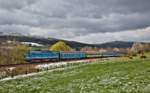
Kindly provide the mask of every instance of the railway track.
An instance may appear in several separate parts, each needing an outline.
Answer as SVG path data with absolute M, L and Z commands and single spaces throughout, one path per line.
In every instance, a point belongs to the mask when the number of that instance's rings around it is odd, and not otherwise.
M 2 67 L 13 67 L 27 65 L 34 65 L 43 64 L 54 63 L 64 61 L 70 62 L 71 61 L 83 60 L 90 59 L 95 59 L 99 57 L 94 57 L 92 58 L 81 59 L 67 60 L 55 61 L 41 62 L 34 62 L 28 63 L 30 62 L 17 64 L 12 64 L 0 65 L 0 69 Z
M 14 76 L 21 75 L 27 75 L 27 74 L 35 72 L 36 73 L 42 71 L 41 68 L 42 66 L 42 70 L 44 65 L 44 70 L 54 69 L 53 68 L 53 67 L 55 68 L 62 67 L 63 64 L 65 67 L 65 64 L 71 62 L 69 63 L 88 62 L 93 62 L 93 61 L 101 59 L 102 60 L 106 60 L 111 58 L 106 57 L 100 58 L 102 57 L 93 57 L 91 58 L 82 59 L 70 60 L 65 60 L 49 62 L 44 62 L 30 63 L 14 64 L 0 65 L 0 79 L 8 77 L 12 77 L 13 78 Z M 51 68 L 47 67 L 49 66 L 54 66 Z
M 21 66 L 34 65 L 45 64 L 54 63 L 58 62 L 57 63 L 65 61 L 69 62 L 68 63 L 73 61 L 84 60 L 96 59 L 103 58 L 116 57 L 120 57 L 118 56 L 108 56 L 106 57 L 91 57 L 83 59 L 72 59 L 68 60 L 67 58 L 67 60 L 55 61 L 39 62 L 33 62 L 29 63 L 29 62 L 17 64 L 10 64 L 4 65 L 0 65 L 0 69 L 2 67 L 12 67 Z

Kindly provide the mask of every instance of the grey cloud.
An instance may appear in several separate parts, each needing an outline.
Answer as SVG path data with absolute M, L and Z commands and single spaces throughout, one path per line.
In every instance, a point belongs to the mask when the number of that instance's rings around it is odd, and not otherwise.
M 0 0 L 0 8 L 2 8 L 8 10 L 20 9 L 31 4 L 35 2 L 37 0 L 20 0 L 22 1 L 18 0 L 12 0 L 14 1 L 10 0 Z
M 137 31 L 133 30 L 129 30 L 121 32 L 114 32 L 98 33 L 94 33 L 89 35 L 79 36 L 75 37 L 69 40 L 74 40 L 82 42 L 87 42 L 92 44 L 97 43 L 102 43 L 112 41 L 119 41 L 117 40 L 124 41 L 130 41 L 145 42 L 150 42 L 150 38 L 149 34 L 150 32 L 150 27 L 146 27 L 148 28 L 141 29 L 135 30 Z
M 15 34 L 20 34 L 24 33 L 24 35 L 28 35 L 29 34 L 31 30 L 30 31 L 30 27 L 22 25 L 0 25 L 0 32 L 4 32 L 8 34 L 12 34 L 17 33 Z
M 122 32 L 128 30 L 132 31 L 136 31 L 136 29 L 140 29 L 145 28 L 150 26 L 150 22 L 149 18 L 150 14 L 150 0 L 22 0 L 24 1 L 16 0 L 0 0 L 0 29 L 4 32 L 19 32 L 23 34 L 40 35 L 44 32 L 48 38 L 48 36 L 50 36 L 59 37 L 65 39 L 78 37 L 78 36 L 94 34 L 99 33 L 105 34 L 107 32 L 111 33 L 116 32 Z

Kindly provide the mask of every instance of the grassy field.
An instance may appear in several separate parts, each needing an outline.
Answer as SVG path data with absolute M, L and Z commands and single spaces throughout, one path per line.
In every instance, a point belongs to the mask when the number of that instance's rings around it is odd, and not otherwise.
M 49 72 L 42 74 L 30 77 L 28 77 L 20 79 L 5 81 L 0 81 L 0 93 L 150 93 L 150 55 L 145 59 L 141 59 L 138 57 L 132 59 L 122 58 L 113 59 L 109 61 L 84 64 L 77 65 L 71 68 L 69 68 L 52 72 Z

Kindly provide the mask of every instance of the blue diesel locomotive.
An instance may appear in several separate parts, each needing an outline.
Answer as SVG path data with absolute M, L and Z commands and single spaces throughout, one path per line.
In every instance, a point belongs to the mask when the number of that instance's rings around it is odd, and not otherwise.
M 27 53 L 25 57 L 25 60 L 29 62 L 35 62 L 42 61 L 46 61 L 59 60 L 59 52 L 45 51 L 31 51 Z

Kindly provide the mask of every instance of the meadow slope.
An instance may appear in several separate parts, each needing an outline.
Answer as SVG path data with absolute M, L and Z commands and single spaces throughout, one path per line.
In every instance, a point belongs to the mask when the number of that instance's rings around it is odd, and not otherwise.
M 91 63 L 85 64 L 86 63 L 77 65 L 73 68 L 63 69 L 65 70 L 59 70 L 38 75 L 14 80 L 4 81 L 0 81 L 0 93 L 150 93 L 150 56 L 148 55 L 149 56 L 145 59 L 141 59 L 137 57 L 133 59 L 123 58 L 118 58 L 108 61 Z

